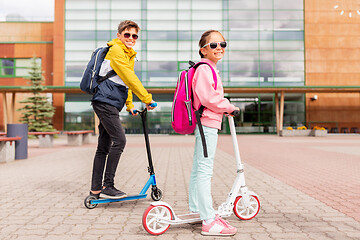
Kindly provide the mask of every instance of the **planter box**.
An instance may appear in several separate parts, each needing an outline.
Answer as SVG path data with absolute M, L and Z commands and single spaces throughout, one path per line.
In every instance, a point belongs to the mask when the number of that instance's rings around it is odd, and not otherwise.
M 285 137 L 293 137 L 306 136 L 323 137 L 327 135 L 327 130 L 283 130 L 281 131 L 280 132 L 280 136 Z
M 328 131 L 326 130 L 311 130 L 311 136 L 318 137 L 323 137 L 327 136 Z
M 287 137 L 305 136 L 310 136 L 311 130 L 283 130 L 281 131 L 280 132 L 280 136 Z

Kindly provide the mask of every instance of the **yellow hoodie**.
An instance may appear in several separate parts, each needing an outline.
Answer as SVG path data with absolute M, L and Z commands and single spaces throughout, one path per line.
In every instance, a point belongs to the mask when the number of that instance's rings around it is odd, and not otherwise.
M 120 40 L 116 38 L 109 42 L 108 41 L 108 46 L 112 46 L 106 56 L 105 59 L 109 60 L 111 68 L 113 69 L 125 84 L 129 87 L 128 92 L 128 96 L 126 101 L 127 111 L 135 107 L 132 102 L 132 91 L 143 103 L 149 104 L 152 100 L 152 96 L 143 86 L 141 82 L 136 75 L 134 70 L 134 66 L 136 53 L 132 48 L 127 48 Z

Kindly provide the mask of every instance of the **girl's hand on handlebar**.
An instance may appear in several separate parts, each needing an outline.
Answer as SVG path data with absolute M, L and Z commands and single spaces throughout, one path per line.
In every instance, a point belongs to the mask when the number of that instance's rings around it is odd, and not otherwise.
M 241 111 L 240 110 L 239 107 L 235 107 L 235 109 L 232 113 L 228 114 L 233 117 L 235 116 L 234 113 L 237 114 Z
M 157 107 L 157 103 L 153 100 L 148 104 L 147 103 L 146 107 L 148 110 L 152 110 L 156 108 Z

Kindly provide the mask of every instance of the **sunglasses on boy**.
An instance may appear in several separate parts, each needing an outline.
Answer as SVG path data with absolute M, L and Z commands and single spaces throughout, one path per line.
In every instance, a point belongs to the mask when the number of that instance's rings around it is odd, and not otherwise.
M 131 35 L 132 37 L 134 40 L 138 39 L 138 35 L 134 34 L 130 35 L 132 34 L 128 33 L 124 33 L 124 37 L 126 38 L 130 38 Z
M 221 48 L 226 48 L 227 46 L 227 42 L 225 41 L 221 42 L 212 42 L 205 44 L 202 48 L 206 47 L 208 44 L 211 49 L 216 49 L 219 44 Z

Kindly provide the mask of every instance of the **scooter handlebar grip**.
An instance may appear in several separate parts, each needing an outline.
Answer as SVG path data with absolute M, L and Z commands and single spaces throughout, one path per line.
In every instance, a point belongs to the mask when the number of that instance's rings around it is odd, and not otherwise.
M 135 115 L 138 111 L 139 110 L 133 110 L 133 112 Z M 129 115 L 132 115 L 131 111 L 130 110 Z
M 236 117 L 240 115 L 240 111 L 238 110 L 236 110 L 232 112 L 231 115 L 235 116 Z
M 152 103 L 148 106 L 152 107 L 156 107 L 158 105 L 155 101 L 154 103 Z

